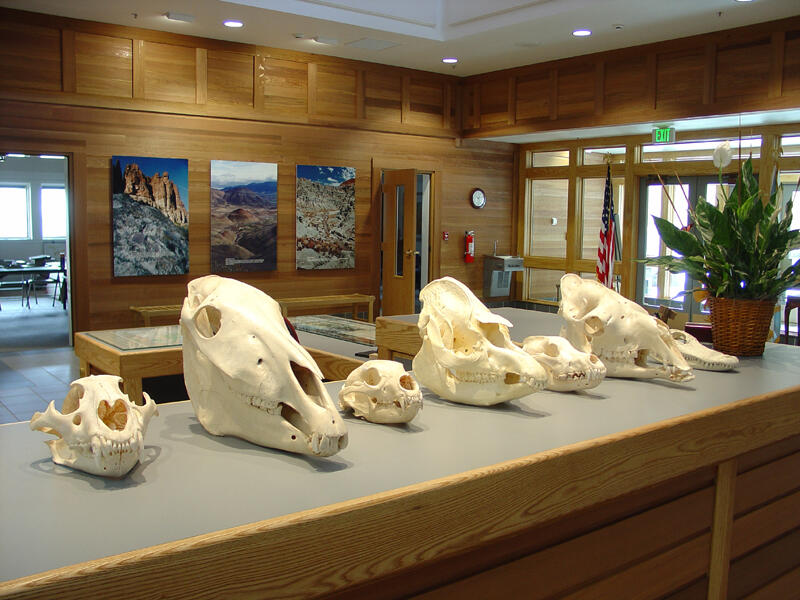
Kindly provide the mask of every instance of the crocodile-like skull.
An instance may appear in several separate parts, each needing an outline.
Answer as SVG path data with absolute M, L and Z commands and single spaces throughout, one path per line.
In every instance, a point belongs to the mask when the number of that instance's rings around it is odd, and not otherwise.
M 675 329 L 670 329 L 671 336 L 675 340 L 680 351 L 683 356 L 692 367 L 700 370 L 721 371 L 733 370 L 739 366 L 739 359 L 734 356 L 728 355 L 708 347 L 702 344 L 692 335 L 684 331 Z
M 155 402 L 144 392 L 144 406 L 135 405 L 122 391 L 120 385 L 122 378 L 110 375 L 99 375 L 81 378 L 72 382 L 59 412 L 55 407 L 55 403 L 51 401 L 44 413 L 36 412 L 31 419 L 29 428 L 55 435 L 59 438 L 47 441 L 55 463 L 97 475 L 119 478 L 128 473 L 139 460 L 144 447 L 143 440 L 150 418 L 158 413 Z
M 512 325 L 506 319 L 489 311 L 465 285 L 449 276 L 428 283 L 419 293 L 423 306 L 418 322 L 419 333 L 422 338 L 422 347 L 413 360 L 413 371 L 419 382 L 443 398 L 460 403 L 488 406 L 523 396 L 541 390 L 548 379 L 546 371 L 535 359 L 511 342 L 508 330 Z
M 347 445 L 346 427 L 322 383 L 322 373 L 306 350 L 292 338 L 284 322 L 277 302 L 258 289 L 237 280 L 210 275 L 190 281 L 180 320 L 183 342 L 184 379 L 195 413 L 203 427 L 211 434 L 236 436 L 257 444 L 303 454 L 331 456 Z
M 608 377 L 641 378 L 663 378 L 678 382 L 684 382 L 695 378 L 692 369 L 681 354 L 666 325 L 661 321 L 649 315 L 645 309 L 596 281 L 582 278 L 574 274 L 565 274 L 561 281 L 562 298 L 558 312 L 566 321 L 560 332 L 572 345 L 581 350 L 594 353 L 605 363 Z M 657 360 L 660 364 L 648 363 L 648 357 Z
M 602 381 L 606 373 L 606 367 L 596 355 L 578 350 L 571 345 L 565 338 L 558 336 L 529 336 L 523 340 L 523 349 L 534 357 L 547 371 L 548 379 L 546 389 L 557 391 L 571 391 L 594 388 Z
M 411 421 L 422 407 L 422 397 L 419 387 L 414 379 L 398 362 L 387 360 L 369 360 L 350 373 L 339 393 L 339 402 L 342 410 L 351 409 L 356 416 L 375 423 L 405 423 Z

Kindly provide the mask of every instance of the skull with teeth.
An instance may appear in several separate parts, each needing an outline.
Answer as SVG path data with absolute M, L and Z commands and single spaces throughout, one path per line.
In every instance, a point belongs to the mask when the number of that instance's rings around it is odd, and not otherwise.
M 258 289 L 237 280 L 210 275 L 190 281 L 180 320 L 183 342 L 184 379 L 195 412 L 201 424 L 211 434 L 236 436 L 256 444 L 304 454 L 329 457 L 347 446 L 348 438 L 345 425 L 322 383 L 322 373 L 306 350 L 292 338 L 284 322 L 277 302 Z
M 739 359 L 734 356 L 728 355 L 703 345 L 692 335 L 684 331 L 675 329 L 670 329 L 670 334 L 675 341 L 682 355 L 692 367 L 700 370 L 721 371 L 731 370 L 737 368 L 739 364 Z
M 375 423 L 405 423 L 411 421 L 422 407 L 422 396 L 418 385 L 411 375 L 407 373 L 400 363 L 388 360 L 369 360 L 350 373 L 339 393 L 339 400 L 342 410 L 351 409 L 356 416 Z
M 571 391 L 594 388 L 602 381 L 606 373 L 606 368 L 596 355 L 580 351 L 575 348 L 564 338 L 557 336 L 529 336 L 523 340 L 523 349 L 534 357 L 547 371 L 548 379 L 546 389 L 557 391 Z
M 666 325 L 661 321 L 649 315 L 645 309 L 596 281 L 582 278 L 574 274 L 567 274 L 562 277 L 560 286 L 562 297 L 558 312 L 565 320 L 561 333 L 573 346 L 583 351 L 595 353 L 604 363 L 609 377 L 639 378 L 663 378 L 678 382 L 684 382 L 695 378 L 692 369 L 681 354 Z M 653 358 L 661 364 L 648 364 L 648 358 Z
M 449 276 L 427 284 L 419 294 L 424 306 L 417 322 L 423 346 L 413 360 L 413 371 L 420 382 L 443 398 L 460 403 L 488 406 L 523 396 L 541 390 L 548 379 L 545 370 L 536 360 L 511 342 L 508 329 L 512 325 L 506 319 L 489 311 L 465 285 Z
M 36 412 L 30 420 L 30 429 L 56 435 L 58 439 L 48 441 L 54 463 L 98 475 L 119 478 L 127 474 L 139 460 L 144 447 L 143 440 L 150 418 L 158 414 L 155 402 L 144 392 L 144 406 L 135 405 L 120 388 L 121 378 L 109 374 L 81 378 L 73 381 L 63 403 L 62 410 L 58 411 L 51 401 L 44 413 Z

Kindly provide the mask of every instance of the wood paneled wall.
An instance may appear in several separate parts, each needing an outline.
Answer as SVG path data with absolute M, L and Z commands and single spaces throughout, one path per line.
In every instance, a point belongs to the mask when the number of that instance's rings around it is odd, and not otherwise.
M 325 125 L 456 138 L 460 128 L 457 77 L 344 59 L 49 16 L 0 8 L 0 97 L 5 98 L 156 112 Z
M 433 273 L 456 276 L 480 293 L 482 286 L 482 261 L 467 266 L 463 261 L 463 231 L 476 229 L 478 255 L 491 253 L 494 239 L 503 253 L 512 251 L 514 147 L 509 144 L 457 140 L 457 78 L 386 66 L 0 9 L 0 151 L 69 153 L 71 157 L 71 235 L 75 331 L 138 325 L 128 306 L 181 303 L 189 279 L 210 273 L 209 216 L 210 160 L 278 162 L 278 270 L 240 277 L 276 297 L 362 292 L 378 295 L 379 275 L 380 198 L 374 178 L 382 169 L 411 168 L 434 173 Z M 112 154 L 188 158 L 189 167 L 190 272 L 188 276 L 112 278 L 110 160 Z M 295 271 L 295 164 L 354 166 L 356 170 L 356 270 Z M 489 195 L 488 207 L 479 212 L 469 208 L 468 196 L 473 187 L 482 187 Z M 442 242 L 441 229 L 450 231 L 449 241 Z
M 182 303 L 188 280 L 210 272 L 210 160 L 278 162 L 278 240 L 277 271 L 238 275 L 276 298 L 339 293 L 378 293 L 380 197 L 373 193 L 373 164 L 389 168 L 415 168 L 434 172 L 437 219 L 450 233 L 450 240 L 442 243 L 440 231 L 434 231 L 434 250 L 440 258 L 437 271 L 457 277 L 479 292 L 482 287 L 482 262 L 466 265 L 463 261 L 463 230 L 476 229 L 478 255 L 491 252 L 493 239 L 500 239 L 499 251 L 511 251 L 513 146 L 472 140 L 458 147 L 450 139 L 321 127 L 273 124 L 261 122 L 0 100 L 0 151 L 67 153 L 71 155 L 71 237 L 73 280 L 72 292 L 76 331 L 139 325 L 128 306 Z M 110 174 L 112 154 L 188 158 L 190 273 L 186 276 L 112 278 Z M 295 167 L 298 163 L 356 167 L 356 270 L 295 270 Z M 486 208 L 477 212 L 468 206 L 469 191 L 475 186 L 483 187 L 490 199 Z
M 764 110 L 795 108 L 800 104 L 800 17 L 653 44 L 594 54 L 468 77 L 463 81 L 463 133 L 465 137 L 480 137 L 663 120 Z

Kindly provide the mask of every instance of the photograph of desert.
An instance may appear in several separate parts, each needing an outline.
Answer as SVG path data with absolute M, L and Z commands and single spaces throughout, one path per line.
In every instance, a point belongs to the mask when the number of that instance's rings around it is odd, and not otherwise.
M 189 269 L 188 222 L 188 159 L 180 159 L 122 156 L 112 156 L 112 217 L 113 239 L 113 273 L 115 277 L 130 276 L 187 274 Z
M 276 266 L 277 221 L 277 163 L 240 162 L 211 160 L 211 188 L 210 192 L 211 230 L 211 268 L 213 272 L 230 272 L 274 270 Z
M 296 269 L 355 269 L 355 168 L 305 165 L 296 165 Z

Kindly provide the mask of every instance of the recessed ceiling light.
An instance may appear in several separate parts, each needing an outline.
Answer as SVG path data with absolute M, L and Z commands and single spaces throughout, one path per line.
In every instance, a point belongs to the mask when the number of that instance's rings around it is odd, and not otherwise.
M 741 2 L 750 2 L 754 0 L 736 0 L 734 1 Z
M 585 29 L 577 29 L 572 32 L 572 36 L 579 37 L 584 37 L 589 36 L 592 34 L 591 30 Z
M 65 156 L 59 155 L 39 155 L 39 158 L 44 159 L 55 159 L 62 160 L 66 158 Z
M 338 39 L 321 36 L 314 36 L 310 39 L 319 44 L 328 45 L 338 45 Z
M 4 155 L 11 158 L 27 158 L 27 154 L 11 153 Z
M 224 21 L 223 20 L 223 25 L 230 28 L 239 28 L 243 27 L 243 22 L 238 20 L 229 19 Z
M 443 59 L 442 57 L 442 62 L 448 64 L 454 64 L 458 62 L 458 58 L 456 57 L 444 57 Z
M 194 16 L 189 14 L 185 14 L 173 12 L 168 12 L 164 15 L 168 20 L 179 21 L 189 23 L 193 22 Z

